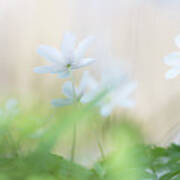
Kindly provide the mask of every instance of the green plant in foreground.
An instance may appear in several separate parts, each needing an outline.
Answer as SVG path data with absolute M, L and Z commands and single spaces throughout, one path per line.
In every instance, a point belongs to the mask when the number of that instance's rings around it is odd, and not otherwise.
M 83 128 L 87 132 L 92 130 L 87 128 L 91 126 L 93 117 L 98 117 L 90 105 L 77 109 L 68 107 L 56 110 L 54 115 L 51 119 L 47 118 L 52 112 L 47 110 L 46 108 L 35 111 L 33 107 L 31 111 L 26 111 L 21 108 L 18 114 L 14 117 L 13 121 L 7 121 L 6 126 L 0 126 L 0 179 L 5 180 L 37 180 L 45 179 L 50 180 L 89 180 L 109 180 L 113 179 L 122 180 L 148 180 L 178 180 L 180 175 L 180 169 L 179 165 L 180 159 L 180 146 L 174 144 L 166 148 L 153 146 L 148 146 L 143 144 L 143 140 L 138 128 L 122 116 L 119 123 L 115 118 L 116 123 L 112 121 L 108 122 L 108 128 L 105 129 L 107 142 L 108 146 L 111 147 L 111 151 L 107 153 L 104 159 L 97 160 L 92 167 L 87 168 L 70 161 L 55 153 L 54 150 L 58 143 L 63 141 L 63 136 L 68 136 L 72 127 L 72 122 L 83 124 L 87 124 Z M 88 137 L 84 135 L 86 140 Z M 70 110 L 72 113 L 68 114 Z

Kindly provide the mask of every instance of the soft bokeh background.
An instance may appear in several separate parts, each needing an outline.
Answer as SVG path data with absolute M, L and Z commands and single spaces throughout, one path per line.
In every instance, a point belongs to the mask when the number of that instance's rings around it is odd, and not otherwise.
M 40 96 L 49 96 L 53 99 L 53 91 L 60 91 L 60 81 L 53 76 L 49 75 L 38 75 L 33 72 L 33 67 L 40 65 L 46 62 L 36 54 L 36 50 L 40 43 L 58 47 L 65 31 L 74 31 L 80 39 L 87 35 L 95 35 L 100 43 L 94 46 L 94 56 L 98 57 L 108 49 L 110 53 L 117 59 L 126 61 L 130 64 L 134 79 L 138 80 L 138 86 L 136 99 L 137 103 L 135 113 L 140 120 L 142 125 L 147 131 L 153 142 L 165 143 L 167 139 L 172 139 L 174 135 L 180 128 L 180 114 L 179 110 L 180 104 L 180 77 L 173 80 L 165 81 L 164 74 L 168 68 L 163 62 L 163 57 L 169 53 L 178 50 L 174 43 L 174 37 L 180 33 L 180 2 L 176 0 L 97 0 L 53 0 L 49 1 L 41 0 L 0 0 L 0 21 L 1 25 L 0 32 L 0 82 L 1 86 L 0 91 L 3 96 L 8 94 L 18 94 L 24 97 L 29 95 Z M 103 64 L 101 59 L 99 61 L 97 67 Z M 91 68 L 96 71 L 96 64 Z M 110 58 L 103 61 L 112 61 Z

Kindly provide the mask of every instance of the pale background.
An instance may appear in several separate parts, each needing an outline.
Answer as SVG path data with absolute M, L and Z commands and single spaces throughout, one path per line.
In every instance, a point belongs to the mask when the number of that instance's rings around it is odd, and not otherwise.
M 101 41 L 104 46 L 101 51 L 97 48 L 96 50 L 101 52 L 103 48 L 108 49 L 117 58 L 122 59 L 130 63 L 134 78 L 138 81 L 137 97 L 136 95 L 137 105 L 135 111 L 137 115 L 142 121 L 143 126 L 150 132 L 150 137 L 155 142 L 164 143 L 164 139 L 171 139 L 171 135 L 180 128 L 180 77 L 173 80 L 166 81 L 164 75 L 168 68 L 163 62 L 163 57 L 173 51 L 179 51 L 174 43 L 174 39 L 180 32 L 180 2 L 177 0 L 0 0 L 0 22 L 1 26 L 0 31 L 0 90 L 3 95 L 10 94 L 21 94 L 22 97 L 30 94 L 34 94 L 39 97 L 41 93 L 52 97 L 50 92 L 54 90 L 60 90 L 60 84 L 54 76 L 44 75 L 38 75 L 33 72 L 33 67 L 40 65 L 46 62 L 36 54 L 36 50 L 40 43 L 58 47 L 65 31 L 74 31 L 79 38 L 93 34 Z M 95 70 L 96 66 L 91 67 Z

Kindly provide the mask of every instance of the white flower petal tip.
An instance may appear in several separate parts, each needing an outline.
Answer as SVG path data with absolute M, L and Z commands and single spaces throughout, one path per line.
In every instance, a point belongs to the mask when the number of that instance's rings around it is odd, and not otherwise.
M 180 49 L 180 35 L 178 35 L 175 39 L 176 46 L 177 45 Z
M 71 105 L 73 104 L 73 101 L 70 99 L 55 99 L 51 101 L 51 104 L 56 107 L 61 107 Z
M 168 80 L 176 78 L 180 73 L 180 68 L 179 70 L 175 69 L 170 69 L 165 75 L 166 80 Z
M 88 80 L 89 74 L 89 73 L 90 72 L 86 71 L 84 72 L 83 73 L 83 74 L 79 84 L 79 86 L 76 90 L 76 93 L 80 96 L 84 95 L 84 93 L 87 88 L 88 81 L 89 79 Z
M 39 74 L 52 73 L 52 68 L 49 66 L 42 66 L 34 68 L 34 72 Z
M 74 69 L 76 69 L 88 66 L 88 65 L 93 64 L 96 60 L 93 58 L 85 58 L 81 60 L 78 64 L 74 66 Z
M 41 56 L 48 60 L 49 61 L 55 63 L 59 63 L 63 61 L 63 59 L 62 55 L 58 49 L 51 47 L 50 47 L 46 45 L 39 45 L 41 46 L 37 49 L 37 53 Z
M 88 65 L 96 62 L 96 59 L 92 58 L 85 58 L 84 61 L 85 64 Z
M 64 37 L 61 45 L 61 49 L 64 56 L 66 57 L 70 56 L 68 55 L 73 53 L 71 52 L 73 52 L 75 47 L 76 39 L 75 35 L 71 32 L 66 32 L 64 35 Z
M 74 53 L 75 53 L 75 57 L 78 59 L 81 59 L 84 55 L 89 47 L 90 47 L 93 42 L 94 42 L 95 38 L 94 36 L 90 36 L 84 39 L 84 40 L 80 42 L 77 48 Z
M 168 80 L 174 79 L 176 77 L 171 77 L 168 73 L 168 71 L 165 75 L 165 79 Z
M 67 97 L 73 99 L 74 95 L 73 89 L 73 85 L 71 81 L 68 81 L 64 83 L 62 90 L 63 94 Z
M 125 108 L 134 108 L 136 104 L 136 102 L 132 100 L 126 100 L 123 102 L 122 100 L 121 105 L 121 106 Z
M 169 66 L 178 66 L 179 65 L 180 67 L 180 52 L 175 52 L 170 54 L 164 58 L 164 63 Z

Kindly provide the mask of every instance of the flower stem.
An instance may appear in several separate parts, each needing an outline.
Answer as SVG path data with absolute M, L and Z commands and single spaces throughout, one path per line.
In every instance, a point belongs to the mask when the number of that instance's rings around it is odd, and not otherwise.
M 72 136 L 73 140 L 72 138 L 71 154 L 71 161 L 73 162 L 75 158 L 76 143 L 77 133 L 77 129 L 76 131 L 77 127 L 76 126 L 76 122 L 72 122 L 74 123 L 73 126 L 73 138 Z M 75 79 L 74 79 L 72 71 L 71 72 L 71 77 L 73 92 L 74 99 L 74 103 L 75 105 L 77 101 L 77 97 L 75 87 Z
M 106 159 L 105 158 L 105 156 L 102 144 L 101 144 L 100 140 L 97 139 L 97 143 L 99 150 L 100 151 L 102 160 Z
M 71 155 L 71 161 L 74 161 L 75 156 L 76 142 L 76 137 L 77 133 L 76 130 L 77 132 L 76 128 L 77 130 L 76 124 L 74 124 L 73 129 L 73 137 L 72 142 Z
M 76 91 L 75 86 L 75 80 L 72 72 L 71 71 L 71 76 L 72 86 L 74 99 L 74 103 L 76 103 L 77 99 Z

